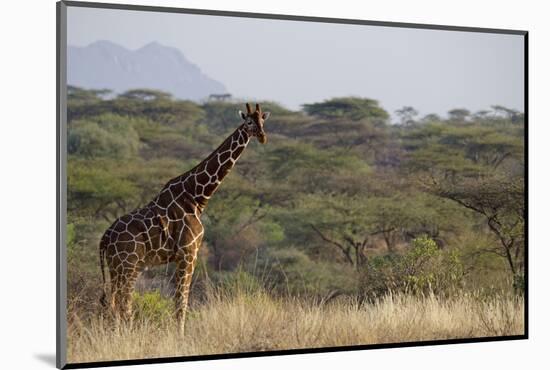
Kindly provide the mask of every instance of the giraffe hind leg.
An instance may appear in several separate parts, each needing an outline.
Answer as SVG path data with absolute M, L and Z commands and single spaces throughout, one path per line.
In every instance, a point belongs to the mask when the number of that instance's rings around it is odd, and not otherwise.
M 110 270 L 110 295 L 108 301 L 108 307 L 109 311 L 112 316 L 117 317 L 118 315 L 118 309 L 119 303 L 121 299 L 121 277 L 119 273 L 115 270 Z
M 114 317 L 118 321 L 121 319 L 125 321 L 131 320 L 132 316 L 132 295 L 134 291 L 136 281 L 143 266 L 143 252 L 140 247 L 143 246 L 134 240 L 130 241 L 119 241 L 113 247 L 107 250 L 107 260 L 111 277 L 111 292 L 110 307 Z M 128 238 L 129 236 L 122 234 L 122 237 Z
M 111 273 L 111 288 L 108 305 L 109 308 L 112 313 L 115 312 L 116 304 L 116 295 L 118 280 L 118 276 Z
M 136 269 L 126 270 L 117 276 L 117 277 L 112 296 L 111 305 L 115 320 L 115 326 L 119 328 L 122 323 L 124 327 L 131 327 L 133 324 L 133 312 L 132 308 L 133 298 L 133 294 L 135 287 L 135 283 L 140 272 Z

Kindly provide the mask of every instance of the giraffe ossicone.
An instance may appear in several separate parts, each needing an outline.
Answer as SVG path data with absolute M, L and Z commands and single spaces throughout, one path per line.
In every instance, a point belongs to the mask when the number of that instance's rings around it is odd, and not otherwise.
M 132 296 L 138 276 L 145 268 L 174 262 L 176 266 L 176 275 L 175 313 L 179 329 L 183 332 L 191 282 L 197 258 L 198 251 L 202 242 L 204 231 L 200 218 L 207 205 L 208 201 L 235 164 L 249 143 L 252 137 L 256 137 L 260 143 L 267 143 L 267 138 L 264 128 L 264 123 L 270 116 L 270 112 L 262 112 L 260 105 L 253 111 L 250 105 L 246 103 L 247 113 L 238 112 L 244 122 L 213 152 L 199 164 L 187 172 L 168 181 L 156 197 L 145 206 L 120 217 L 106 230 L 101 239 L 99 248 L 100 264 L 103 281 L 103 296 L 101 300 L 119 317 L 132 318 Z M 105 262 L 109 270 L 111 290 L 108 302 L 106 293 Z

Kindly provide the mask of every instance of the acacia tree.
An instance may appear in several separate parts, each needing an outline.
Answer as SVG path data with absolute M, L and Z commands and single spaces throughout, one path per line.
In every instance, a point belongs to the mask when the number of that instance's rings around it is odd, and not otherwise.
M 482 217 L 488 229 L 495 237 L 497 245 L 484 251 L 503 257 L 506 261 L 515 283 L 521 283 L 523 277 L 525 208 L 524 201 L 524 186 L 523 131 L 510 126 L 483 126 L 470 125 L 452 126 L 432 125 L 418 130 L 409 136 L 413 143 L 408 144 L 410 148 L 415 148 L 409 163 L 409 169 L 415 173 L 422 187 L 428 192 L 452 201 Z
M 70 101 L 74 103 L 90 103 L 97 102 L 103 99 L 108 95 L 112 94 L 112 90 L 106 89 L 84 89 L 76 86 L 68 85 L 67 88 L 67 96 Z
M 516 110 L 512 109 L 499 105 L 494 105 L 490 107 L 494 110 L 495 116 L 503 117 L 509 120 L 514 123 L 518 123 L 523 120 L 523 114 Z
M 424 196 L 413 196 L 406 194 L 400 194 L 392 196 L 375 196 L 367 197 L 362 194 L 355 197 L 329 196 L 315 196 L 316 200 L 308 204 L 312 211 L 308 218 L 311 222 L 310 227 L 319 238 L 338 250 L 345 262 L 360 270 L 368 261 L 368 249 L 374 246 L 375 239 L 383 239 L 390 254 L 397 253 L 396 246 L 399 241 L 407 241 L 422 235 L 426 235 L 432 238 L 440 238 L 440 230 L 449 230 L 449 224 L 453 222 L 445 211 L 445 206 L 439 207 L 429 204 L 434 200 Z
M 425 115 L 421 120 L 422 123 L 434 123 L 441 122 L 442 120 L 441 118 L 438 114 L 432 113 Z
M 310 203 L 311 214 L 307 217 L 311 221 L 309 225 L 314 232 L 321 240 L 337 249 L 345 262 L 358 270 L 367 263 L 367 249 L 372 236 L 379 234 L 382 230 L 374 230 L 366 221 L 364 204 L 356 199 L 351 199 L 347 197 L 335 196 L 323 196 L 322 198 L 317 196 L 316 199 L 312 199 L 317 205 Z
M 469 116 L 470 115 L 470 111 L 466 109 L 462 108 L 456 108 L 458 109 L 453 109 L 448 112 L 449 120 L 456 123 L 464 123 Z
M 400 109 L 396 110 L 395 112 L 398 116 L 400 119 L 400 123 L 405 126 L 411 125 L 415 122 L 414 119 L 418 114 L 417 110 L 410 106 L 405 106 Z
M 497 237 L 499 245 L 486 251 L 505 258 L 516 283 L 522 279 L 525 239 L 524 228 L 525 224 L 524 183 L 523 178 L 517 176 L 510 178 L 500 175 L 487 175 L 475 179 L 469 178 L 459 182 L 450 183 L 445 181 L 440 182 L 432 178 L 431 191 L 444 198 L 449 199 L 483 216 L 491 232 Z
M 172 95 L 166 92 L 153 89 L 133 89 L 125 92 L 119 95 L 120 98 L 124 98 L 133 100 L 150 101 L 154 100 L 171 99 Z
M 436 198 L 430 195 L 421 193 L 412 193 L 402 194 L 398 193 L 391 196 L 377 197 L 371 197 L 367 202 L 368 211 L 367 215 L 368 221 L 384 240 L 389 253 L 396 253 L 398 242 L 409 242 L 417 237 L 426 236 L 434 240 L 441 247 L 446 245 L 446 234 L 453 233 L 456 228 L 456 223 L 463 223 L 461 212 L 456 212 L 456 207 L 446 202 L 437 202 Z
M 389 117 L 389 115 L 384 109 L 379 106 L 378 101 L 371 99 L 352 97 L 344 97 L 327 100 L 321 103 L 306 104 L 303 106 L 306 113 L 328 120 L 346 118 L 346 119 L 357 120 L 368 119 L 374 122 L 384 124 Z

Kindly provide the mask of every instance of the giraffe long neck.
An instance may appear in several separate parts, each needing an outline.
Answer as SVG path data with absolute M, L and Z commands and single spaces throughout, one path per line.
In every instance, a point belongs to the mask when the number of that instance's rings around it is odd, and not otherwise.
M 211 196 L 217 189 L 225 177 L 234 166 L 251 139 L 243 124 L 236 129 L 220 146 L 198 165 L 189 172 L 184 183 L 185 190 L 192 196 L 194 201 L 198 204 L 202 211 L 206 206 Z

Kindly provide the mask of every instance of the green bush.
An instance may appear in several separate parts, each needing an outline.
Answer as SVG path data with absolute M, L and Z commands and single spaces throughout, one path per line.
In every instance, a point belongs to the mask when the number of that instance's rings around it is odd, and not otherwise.
M 127 118 L 111 114 L 105 114 L 100 116 L 76 121 L 69 124 L 67 149 L 69 154 L 87 158 L 103 157 L 110 158 L 129 158 L 135 156 L 139 148 L 139 137 L 132 124 L 132 120 Z
M 153 291 L 140 294 L 136 292 L 133 293 L 133 308 L 135 319 L 144 319 L 156 322 L 162 322 L 172 317 L 173 309 L 173 301 L 170 299 L 162 296 L 159 291 Z
M 434 240 L 426 236 L 422 236 L 413 240 L 411 248 L 409 252 L 405 254 L 401 262 L 401 268 L 403 275 L 404 283 L 406 287 L 414 292 L 424 291 L 432 287 L 436 281 L 436 276 L 437 264 L 440 262 L 437 258 L 439 254 L 439 249 Z
M 377 256 L 369 259 L 361 275 L 361 287 L 362 295 L 369 299 L 379 297 L 388 293 L 401 291 L 416 294 L 422 294 L 433 293 L 447 295 L 454 293 L 457 289 L 462 287 L 464 275 L 464 268 L 457 249 L 442 250 L 438 247 L 434 240 L 426 236 L 421 236 L 412 241 L 410 249 L 402 255 L 391 255 Z

